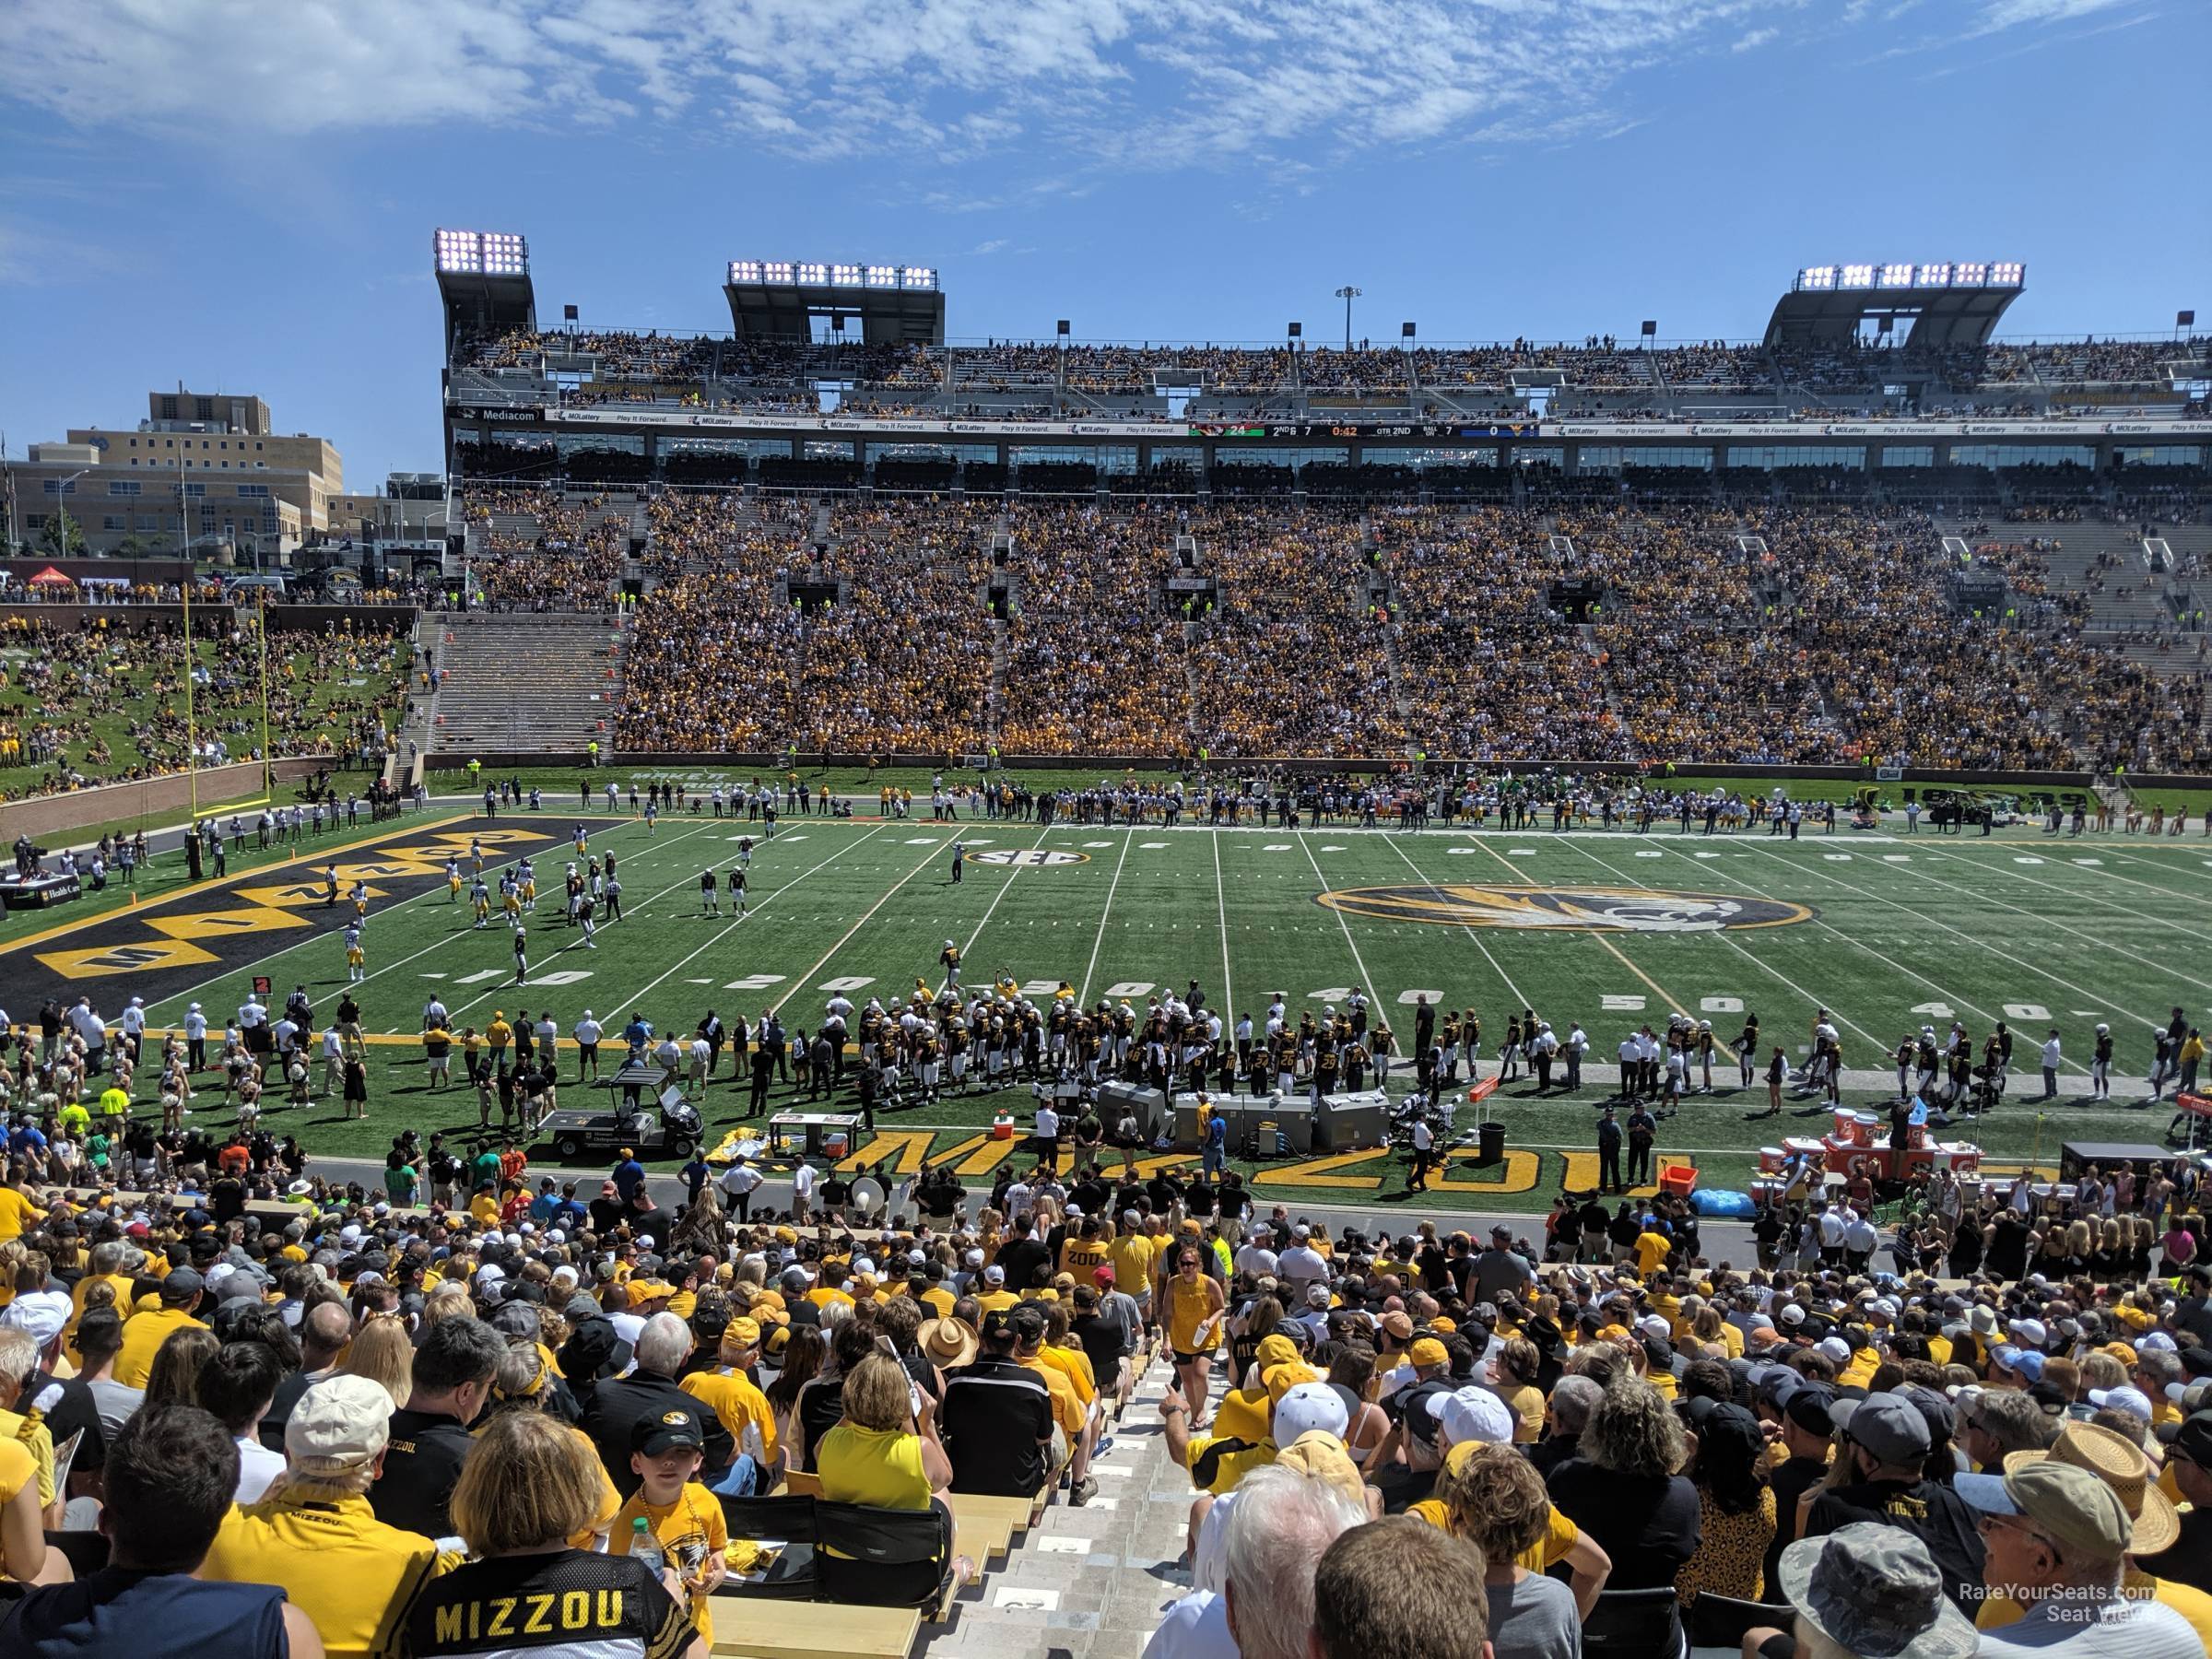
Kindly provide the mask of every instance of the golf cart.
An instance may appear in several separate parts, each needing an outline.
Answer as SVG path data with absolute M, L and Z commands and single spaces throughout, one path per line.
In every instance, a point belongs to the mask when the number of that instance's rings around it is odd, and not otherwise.
M 590 1153 L 609 1154 L 627 1146 L 642 1157 L 688 1158 L 703 1136 L 703 1124 L 697 1109 L 683 1098 L 673 1071 L 653 1064 L 627 1064 L 615 1076 L 600 1079 L 597 1086 L 609 1091 L 606 1108 L 560 1108 L 547 1113 L 537 1126 L 537 1137 L 550 1140 L 559 1157 L 567 1162 Z

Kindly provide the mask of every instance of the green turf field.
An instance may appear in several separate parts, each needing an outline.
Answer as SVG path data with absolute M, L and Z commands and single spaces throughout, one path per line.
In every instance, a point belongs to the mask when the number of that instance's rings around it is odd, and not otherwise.
M 1409 1041 L 1413 994 L 1482 1015 L 1488 1075 L 1510 1010 L 1531 1005 L 1559 1027 L 1580 1018 L 1603 1060 L 1632 1025 L 1681 1008 L 1733 1038 L 1747 1007 L 1795 1054 L 1818 1006 L 1837 1016 L 1848 1065 L 1871 1074 L 1846 1097 L 1871 1105 L 1889 1052 L 1905 1030 L 1959 1016 L 1977 1037 L 2004 1017 L 2020 1036 L 2011 1102 L 1971 1133 L 1994 1160 L 2053 1162 L 2061 1140 L 2156 1141 L 2171 1109 L 2082 1104 L 2092 1023 L 2108 1019 L 2121 1040 L 2115 1076 L 2138 1080 L 2148 1065 L 2147 1030 L 2179 1004 L 2196 1020 L 2212 1012 L 2212 957 L 2200 943 L 2212 912 L 2212 846 L 2122 838 L 1758 837 L 1179 829 L 794 819 L 753 857 L 753 912 L 743 921 L 700 914 L 699 871 L 730 862 L 747 826 L 713 818 L 593 822 L 593 850 L 618 854 L 627 913 L 585 951 L 550 897 L 530 927 L 530 983 L 517 991 L 506 930 L 476 931 L 444 892 L 443 852 L 482 830 L 516 838 L 488 852 L 535 849 L 542 893 L 558 895 L 571 818 L 430 816 L 351 854 L 379 885 L 367 932 L 370 977 L 359 994 L 373 1046 L 371 1119 L 347 1124 L 327 1104 L 267 1118 L 324 1153 L 379 1154 L 400 1125 L 475 1127 L 473 1096 L 420 1092 L 419 1009 L 435 990 L 459 1026 L 549 1007 L 564 1032 L 588 1006 L 612 1028 L 640 1008 L 659 1026 L 689 1029 L 704 1012 L 782 1008 L 787 1025 L 811 1027 L 831 984 L 859 1000 L 910 991 L 948 937 L 963 945 L 971 981 L 1005 971 L 1045 993 L 1064 977 L 1088 1001 L 1201 982 L 1218 1007 L 1261 1016 L 1270 992 L 1315 1009 L 1359 984 Z M 272 887 L 211 903 L 238 921 L 150 910 L 123 922 L 222 952 L 201 971 L 164 960 L 157 1025 L 200 999 L 218 1023 L 258 972 L 282 993 L 304 980 L 326 1010 L 346 983 L 336 916 L 303 898 L 324 855 L 308 848 L 292 897 Z M 1515 1156 L 1486 1170 L 1455 1166 L 1437 1202 L 1512 1198 L 1537 1209 L 1588 1147 L 1600 1087 L 1536 1102 L 1513 1084 L 1493 1097 Z M 1760 1145 L 1823 1128 L 1822 1114 L 1746 1124 L 1764 1087 L 1691 1100 L 1661 1132 L 1660 1149 L 1693 1155 L 1708 1185 L 1741 1185 Z M 997 1101 L 980 1093 L 881 1120 L 877 1156 L 957 1156 L 962 1172 L 982 1172 L 1000 1154 L 976 1138 Z M 1355 1202 L 1397 1190 L 1403 1173 L 1380 1155 L 1268 1166 L 1262 1190 Z M 2035 1048 L 2050 1022 L 2065 1034 L 2063 1104 L 2039 1122 Z M 706 1109 L 711 1132 L 726 1130 L 744 1105 L 724 1074 Z M 130 971 L 93 976 L 110 1016 L 132 993 Z M 949 883 L 949 845 L 957 832 L 971 851 L 961 884 Z M 15 946 L 50 966 L 73 942 Z

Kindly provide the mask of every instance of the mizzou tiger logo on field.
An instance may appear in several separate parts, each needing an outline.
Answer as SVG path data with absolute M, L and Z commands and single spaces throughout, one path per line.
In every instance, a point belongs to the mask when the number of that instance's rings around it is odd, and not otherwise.
M 1759 898 L 1617 888 L 1549 888 L 1442 884 L 1434 886 L 1384 886 L 1324 892 L 1316 900 L 1326 908 L 1379 921 L 1423 923 L 1452 926 L 1659 933 L 1697 933 L 1780 925 L 1808 920 L 1814 912 L 1807 906 Z

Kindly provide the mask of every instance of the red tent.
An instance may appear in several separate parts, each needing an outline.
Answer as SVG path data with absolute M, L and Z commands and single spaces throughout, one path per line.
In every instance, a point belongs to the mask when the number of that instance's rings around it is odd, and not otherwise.
M 54 566 L 50 566 L 29 579 L 29 585 L 61 585 L 75 586 L 73 579 L 59 571 Z

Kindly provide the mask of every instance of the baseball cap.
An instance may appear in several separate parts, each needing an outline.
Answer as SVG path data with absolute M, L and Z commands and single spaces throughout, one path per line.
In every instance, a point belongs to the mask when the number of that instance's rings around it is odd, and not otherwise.
M 1999 1346 L 1992 1351 L 1992 1359 L 2001 1368 L 2027 1378 L 2031 1382 L 2041 1381 L 2043 1368 L 2043 1356 L 2039 1352 L 2007 1344 Z
M 190 1267 L 181 1267 L 171 1271 L 162 1278 L 161 1294 L 164 1300 L 180 1300 L 200 1294 L 205 1288 L 205 1281 L 201 1274 Z
M 673 1406 L 656 1413 L 650 1412 L 633 1422 L 630 1436 L 630 1451 L 654 1457 L 681 1447 L 703 1451 L 703 1430 L 697 1414 L 688 1406 Z
M 2129 1550 L 2136 1527 L 2117 1492 L 2090 1470 L 2052 1458 L 2007 1468 L 2002 1481 L 2006 1494 L 2021 1514 L 2073 1555 L 2088 1556 L 2102 1561 L 2117 1561 Z
M 1446 1447 L 1472 1441 L 1511 1444 L 1515 1426 L 1513 1416 L 1498 1395 L 1487 1388 L 1468 1386 L 1448 1394 L 1432 1394 L 1427 1402 L 1427 1408 L 1438 1423 L 1441 1439 Z
M 2192 1414 L 2171 1428 L 2170 1432 L 2160 1431 L 2170 1455 L 2179 1455 L 2188 1461 L 2212 1468 L 2212 1411 L 2200 1411 Z
M 1839 1400 L 1830 1409 L 1831 1421 L 1853 1442 L 1864 1447 L 1884 1465 L 1912 1464 L 1926 1454 L 1931 1442 L 1925 1417 L 1911 1402 L 1893 1393 L 1874 1394 L 1862 1400 Z
M 1301 1382 L 1290 1387 L 1275 1405 L 1271 1419 L 1276 1444 L 1279 1447 L 1288 1446 L 1305 1433 L 1319 1430 L 1342 1438 L 1348 1429 L 1349 1414 L 1341 1397 L 1325 1382 Z
M 1416 1367 L 1440 1367 L 1449 1364 L 1449 1352 L 1441 1342 L 1433 1337 L 1422 1337 L 1414 1341 L 1407 1350 L 1407 1360 Z
M 2008 1321 L 2006 1329 L 2024 1346 L 2039 1349 L 2043 1347 L 2048 1339 L 2048 1333 L 2042 1322 L 2034 1318 L 2021 1318 Z
M 393 1397 L 381 1382 L 364 1376 L 342 1373 L 326 1379 L 303 1394 L 285 1426 L 285 1449 L 293 1471 L 311 1479 L 347 1475 L 366 1465 L 383 1451 L 388 1441 L 388 1420 L 394 1407 Z
M 57 1291 L 41 1291 L 20 1294 L 0 1313 L 0 1325 L 26 1331 L 41 1349 L 60 1335 L 67 1324 L 73 1310 L 70 1296 Z
M 1838 1398 L 1833 1390 L 1824 1383 L 1803 1383 L 1788 1393 L 1782 1407 L 1785 1417 L 1804 1431 L 1824 1436 L 1832 1433 L 1834 1427 L 1833 1410 Z
M 2153 1416 L 2151 1402 L 2143 1392 L 2131 1386 L 2120 1386 L 2109 1389 L 2092 1389 L 2088 1392 L 2088 1400 L 2094 1407 L 2122 1411 L 2136 1417 L 2147 1424 Z

